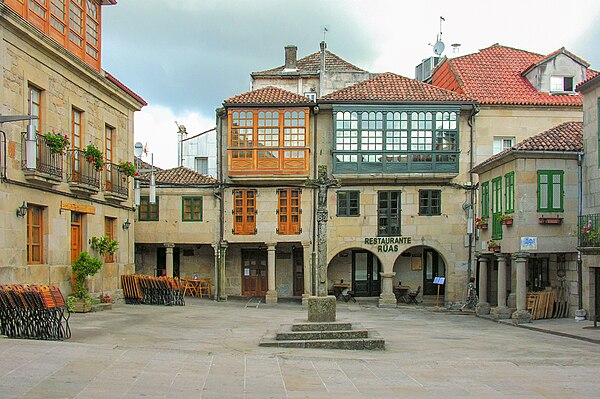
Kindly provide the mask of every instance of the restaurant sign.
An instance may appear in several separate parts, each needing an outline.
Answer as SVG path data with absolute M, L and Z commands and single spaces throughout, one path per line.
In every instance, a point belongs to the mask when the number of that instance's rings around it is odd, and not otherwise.
M 401 244 L 412 244 L 412 237 L 405 237 L 399 236 L 397 237 L 368 237 L 363 240 L 366 245 L 377 245 L 377 252 L 398 252 L 400 247 L 398 246 Z

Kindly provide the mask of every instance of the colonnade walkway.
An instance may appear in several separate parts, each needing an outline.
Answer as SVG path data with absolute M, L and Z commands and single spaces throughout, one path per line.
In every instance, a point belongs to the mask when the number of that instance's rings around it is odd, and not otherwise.
M 246 301 L 217 302 L 189 298 L 185 307 L 171 307 L 136 305 L 116 305 L 111 311 L 71 315 L 72 339 L 61 342 L 0 339 L 0 398 L 298 398 L 541 398 L 545 397 L 596 398 L 600 391 L 600 344 L 514 327 L 455 312 L 436 312 L 420 307 L 379 308 L 370 304 L 338 303 L 338 319 L 361 323 L 364 327 L 376 329 L 386 340 L 386 351 L 361 351 L 267 348 L 256 345 L 268 330 L 277 330 L 281 324 L 306 318 L 306 311 L 299 304 L 287 303 L 246 307 Z

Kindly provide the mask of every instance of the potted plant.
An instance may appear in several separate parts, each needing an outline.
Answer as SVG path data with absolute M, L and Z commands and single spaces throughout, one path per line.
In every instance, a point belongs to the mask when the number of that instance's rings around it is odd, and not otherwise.
M 499 243 L 493 240 L 489 240 L 487 243 L 488 249 L 489 251 L 494 252 L 500 252 L 500 248 L 501 248 Z
M 72 295 L 68 297 L 67 304 L 71 312 L 87 312 L 91 311 L 92 304 L 92 300 L 89 296 L 85 283 L 88 276 L 93 276 L 99 271 L 102 266 L 102 262 L 99 258 L 91 257 L 87 252 L 83 251 L 72 263 L 72 272 L 74 276 Z
M 65 135 L 58 133 L 52 132 L 48 132 L 43 135 L 46 141 L 46 143 L 52 155 L 53 154 L 63 154 L 70 144 L 69 137 Z
M 127 177 L 138 176 L 139 173 L 137 171 L 135 166 L 132 162 L 128 161 L 120 162 L 117 166 L 119 171 Z
M 575 230 L 572 234 L 578 235 L 579 246 L 584 247 L 596 247 L 600 245 L 600 230 L 596 229 L 592 220 L 590 218 L 586 224 L 581 227 L 579 231 Z
M 495 218 L 503 225 L 511 226 L 513 223 L 513 217 L 510 215 L 500 215 Z
M 543 214 L 542 217 L 539 218 L 539 224 L 553 224 L 558 225 L 562 224 L 563 218 L 558 215 L 555 217 L 545 217 Z
M 96 171 L 100 171 L 104 165 L 103 154 L 97 147 L 90 143 L 83 151 L 86 159 L 89 163 L 91 163 Z
M 479 217 L 475 219 L 476 228 L 484 230 L 488 228 L 488 223 L 487 219 L 481 218 Z
M 106 254 L 113 255 L 117 251 L 119 243 L 117 240 L 112 239 L 108 236 L 103 236 L 101 237 L 92 237 L 89 242 L 92 249 L 96 250 L 101 256 Z

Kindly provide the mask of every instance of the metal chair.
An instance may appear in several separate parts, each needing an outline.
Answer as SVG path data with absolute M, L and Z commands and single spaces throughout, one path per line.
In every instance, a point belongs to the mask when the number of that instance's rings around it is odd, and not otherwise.
M 417 290 L 415 291 L 410 292 L 405 296 L 405 300 L 407 304 L 412 304 L 412 303 L 416 304 L 416 305 L 420 303 L 421 301 L 418 296 L 419 296 L 421 290 L 421 286 L 418 286 Z

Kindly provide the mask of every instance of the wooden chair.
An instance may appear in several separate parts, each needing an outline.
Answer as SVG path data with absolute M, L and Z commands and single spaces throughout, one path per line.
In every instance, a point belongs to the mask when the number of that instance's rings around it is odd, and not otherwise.
M 201 298 L 205 295 L 209 297 L 211 296 L 211 280 L 207 278 L 208 279 L 202 279 L 198 288 L 199 290 L 198 294 Z
M 409 292 L 405 297 L 406 303 L 409 304 L 413 304 L 411 303 L 417 304 L 421 303 L 418 297 L 420 293 L 421 289 L 421 285 L 420 287 L 419 285 L 416 291 Z

